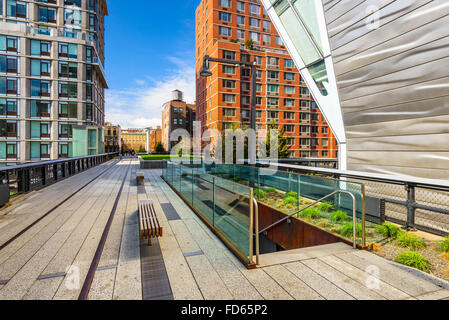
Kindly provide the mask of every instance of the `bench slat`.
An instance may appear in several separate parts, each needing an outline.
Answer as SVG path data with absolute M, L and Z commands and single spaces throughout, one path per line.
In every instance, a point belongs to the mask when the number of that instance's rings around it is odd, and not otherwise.
M 152 201 L 139 201 L 139 223 L 141 239 L 156 237 L 162 237 L 162 228 L 159 223 L 155 209 Z

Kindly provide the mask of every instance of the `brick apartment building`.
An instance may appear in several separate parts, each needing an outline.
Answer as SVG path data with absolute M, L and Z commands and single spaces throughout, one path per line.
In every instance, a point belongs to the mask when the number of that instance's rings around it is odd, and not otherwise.
M 208 55 L 213 57 L 257 62 L 257 130 L 266 129 L 268 124 L 276 124 L 285 128 L 285 134 L 288 138 L 292 157 L 322 158 L 337 158 L 337 148 L 336 140 L 308 90 L 299 73 L 259 0 L 202 0 L 196 11 L 196 76 L 197 120 L 201 122 L 202 132 L 209 128 L 223 130 L 237 124 L 245 129 L 250 123 L 250 69 L 218 63 L 210 63 L 211 77 L 200 77 L 199 73 L 203 66 L 203 56 Z M 251 38 L 254 46 L 247 42 Z
M 166 151 L 170 152 L 172 147 L 178 143 L 178 141 L 170 141 L 170 136 L 171 132 L 177 129 L 184 129 L 188 131 L 191 136 L 193 136 L 193 123 L 196 117 L 196 105 L 186 103 L 183 99 L 183 94 L 180 90 L 175 90 L 171 93 L 173 94 L 173 99 L 163 105 L 162 116 L 162 145 Z

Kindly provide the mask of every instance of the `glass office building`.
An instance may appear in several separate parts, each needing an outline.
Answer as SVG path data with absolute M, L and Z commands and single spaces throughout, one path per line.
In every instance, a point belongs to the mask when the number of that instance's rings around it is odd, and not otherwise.
M 323 0 L 262 0 L 263 4 L 337 139 L 340 147 L 340 168 L 369 172 L 406 175 L 430 178 L 449 179 L 449 70 L 447 66 L 449 62 L 449 34 L 448 25 L 449 3 L 445 1 L 395 0 L 391 1 Z

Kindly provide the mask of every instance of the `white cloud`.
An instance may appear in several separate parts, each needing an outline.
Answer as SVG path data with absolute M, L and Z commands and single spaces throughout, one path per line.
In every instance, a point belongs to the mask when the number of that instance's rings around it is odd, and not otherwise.
M 110 89 L 106 91 L 106 121 L 118 124 L 123 128 L 140 128 L 159 125 L 161 124 L 161 117 L 162 105 L 172 99 L 172 91 L 179 88 L 184 94 L 184 100 L 189 103 L 193 103 L 195 99 L 195 70 L 193 64 L 175 57 L 166 58 L 176 67 L 167 71 L 166 75 L 162 76 L 158 79 L 150 78 L 144 80 L 140 78 L 134 80 L 135 87 L 122 89 Z

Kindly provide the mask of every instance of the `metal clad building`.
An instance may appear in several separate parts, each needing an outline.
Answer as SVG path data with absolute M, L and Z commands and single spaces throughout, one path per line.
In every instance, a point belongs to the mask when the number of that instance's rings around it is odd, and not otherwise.
M 269 14 L 309 85 L 315 86 L 314 96 L 333 129 L 339 131 L 344 125 L 344 133 L 337 134 L 344 154 L 340 155 L 341 167 L 359 171 L 410 175 L 428 178 L 449 179 L 449 27 L 449 2 L 441 0 L 307 0 L 262 0 Z M 295 38 L 304 33 L 317 43 L 318 56 L 311 58 L 303 41 L 298 45 Z M 319 60 L 326 67 L 321 72 L 320 78 L 315 75 Z M 338 98 L 333 101 L 325 99 L 332 95 Z M 327 88 L 327 96 L 319 96 Z M 311 12 L 317 26 L 312 24 Z M 339 109 L 341 118 L 336 114 L 335 109 Z M 304 32 L 297 32 L 298 28 L 303 28 Z

